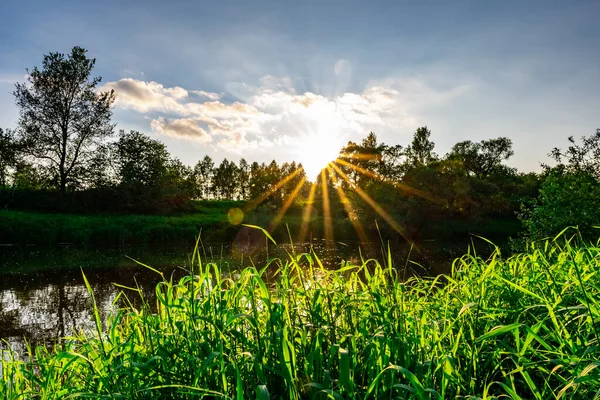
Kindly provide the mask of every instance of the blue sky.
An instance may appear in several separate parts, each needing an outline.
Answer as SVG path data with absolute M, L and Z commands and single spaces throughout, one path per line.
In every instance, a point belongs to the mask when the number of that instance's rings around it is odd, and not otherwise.
M 395 1 L 383 2 L 321 1 L 293 2 L 282 1 L 206 2 L 101 1 L 21 2 L 9 0 L 2 2 L 0 32 L 0 127 L 14 127 L 19 114 L 11 94 L 14 82 L 24 80 L 25 70 L 41 63 L 42 55 L 54 51 L 67 52 L 75 45 L 85 47 L 97 61 L 95 74 L 103 77 L 104 88 L 115 88 L 118 97 L 113 117 L 118 129 L 137 129 L 166 143 L 172 153 L 190 165 L 209 153 L 214 159 L 293 160 L 305 161 L 312 156 L 328 157 L 349 140 L 358 141 L 372 130 L 387 144 L 407 144 L 417 126 L 429 125 L 438 153 L 443 154 L 457 141 L 509 136 L 514 142 L 515 155 L 509 164 L 525 170 L 537 170 L 553 146 L 565 146 L 567 136 L 591 135 L 599 126 L 600 92 L 600 23 L 600 1 Z

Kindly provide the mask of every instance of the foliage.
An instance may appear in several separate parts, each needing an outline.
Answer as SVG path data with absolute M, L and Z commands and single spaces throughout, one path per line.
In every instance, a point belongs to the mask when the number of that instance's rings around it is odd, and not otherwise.
M 435 145 L 430 139 L 431 131 L 426 127 L 421 127 L 416 130 L 411 143 L 407 148 L 406 153 L 409 165 L 414 166 L 422 166 L 437 159 L 437 155 L 433 152 Z
M 116 175 L 118 194 L 123 206 L 127 208 L 145 211 L 166 209 L 171 210 L 183 209 L 193 195 L 194 187 L 192 170 L 184 165 L 178 160 L 171 157 L 164 144 L 136 131 L 125 132 L 121 130 L 119 139 L 113 146 L 113 161 L 116 171 Z
M 596 235 L 593 227 L 600 223 L 600 182 L 595 176 L 585 172 L 571 172 L 562 170 L 552 170 L 542 184 L 538 197 L 529 208 L 525 208 L 520 216 L 529 236 L 536 238 L 546 237 L 555 234 L 568 226 L 578 226 L 583 235 Z
M 115 98 L 114 92 L 97 92 L 96 88 L 101 81 L 100 77 L 90 78 L 91 72 L 95 64 L 95 59 L 89 59 L 84 48 L 74 47 L 69 55 L 58 53 L 50 53 L 44 56 L 41 70 L 35 67 L 30 71 L 27 83 L 17 83 L 14 93 L 20 112 L 19 125 L 23 150 L 38 167 L 45 170 L 52 183 L 61 193 L 65 193 L 68 187 L 73 188 L 84 186 L 93 166 L 97 147 L 113 133 L 113 126 L 110 122 L 112 104 Z
M 14 132 L 10 130 L 3 131 L 0 127 L 0 186 L 4 188 L 9 184 L 9 169 L 16 167 L 18 150 Z
M 488 177 L 492 174 L 501 171 L 503 167 L 502 161 L 506 160 L 511 157 L 514 153 L 512 149 L 512 142 L 509 138 L 503 137 L 494 139 L 484 140 L 478 143 L 474 143 L 471 141 L 466 141 L 460 142 L 454 145 L 448 157 L 462 161 L 465 168 L 469 173 L 480 179 L 484 179 Z
M 212 189 L 213 185 L 212 183 L 214 172 L 214 162 L 210 156 L 207 155 L 194 166 L 193 176 L 195 180 L 195 190 L 194 197 L 197 199 L 207 199 L 211 197 Z
M 568 139 L 571 144 L 565 151 L 558 148 L 554 148 L 550 155 L 558 164 L 558 168 L 565 168 L 576 171 L 584 172 L 595 176 L 600 179 L 600 127 L 595 133 L 589 137 L 582 137 L 582 144 L 577 144 L 573 136 L 570 136 Z
M 60 243 L 66 243 L 75 248 L 99 249 L 108 248 L 113 249 L 139 247 L 157 247 L 166 248 L 174 246 L 186 246 L 201 231 L 211 231 L 211 240 L 225 242 L 232 240 L 236 232 L 228 232 L 230 225 L 227 220 L 227 212 L 230 208 L 243 206 L 236 202 L 212 203 L 216 204 L 198 204 L 194 213 L 178 215 L 108 215 L 99 214 L 87 215 L 76 215 L 60 213 L 37 213 L 0 210 L 0 243 L 9 243 L 23 245 L 35 245 L 38 249 L 55 248 Z
M 148 302 L 139 288 L 123 288 L 118 308 L 107 321 L 100 320 L 90 288 L 96 330 L 76 332 L 52 351 L 39 346 L 23 356 L 9 351 L 2 358 L 1 392 L 6 399 L 34 398 L 45 399 L 76 397 L 146 399 L 161 398 L 289 398 L 386 398 L 419 399 L 470 398 L 494 399 L 503 397 L 540 399 L 555 398 L 591 399 L 598 395 L 600 380 L 598 336 L 600 313 L 600 247 L 593 245 L 575 245 L 569 239 L 529 246 L 527 252 L 504 259 L 497 252 L 486 261 L 469 253 L 454 261 L 451 274 L 437 277 L 400 279 L 403 273 L 387 263 L 367 259 L 356 265 L 344 262 L 338 270 L 324 270 L 316 254 L 290 254 L 287 260 L 274 260 L 260 270 L 250 266 L 233 275 L 224 274 L 217 265 L 198 262 L 188 276 L 176 282 L 160 273 L 161 282 L 156 286 L 156 303 Z
M 213 176 L 213 186 L 212 188 L 214 196 L 218 199 L 235 199 L 238 186 L 239 186 L 238 173 L 238 166 L 233 162 L 229 161 L 225 158 L 214 171 Z
M 361 221 L 373 221 L 381 217 L 362 196 L 354 194 L 353 185 L 357 185 L 378 204 L 385 204 L 388 211 L 402 225 L 403 235 L 410 240 L 422 239 L 422 232 L 431 231 L 444 232 L 436 227 L 449 220 L 463 219 L 470 223 L 487 224 L 491 219 L 501 217 L 516 220 L 515 213 L 524 201 L 530 200 L 537 195 L 538 182 L 535 178 L 506 167 L 503 163 L 512 153 L 510 140 L 506 138 L 492 139 L 478 143 L 464 142 L 457 144 L 452 152 L 440 159 L 434 152 L 434 143 L 430 140 L 431 132 L 426 126 L 415 131 L 411 144 L 405 149 L 398 145 L 392 146 L 377 142 L 376 136 L 372 133 L 359 145 L 350 141 L 340 152 L 340 168 L 350 181 L 340 183 Z
M 583 235 L 595 235 L 593 227 L 600 224 L 600 128 L 591 137 L 583 137 L 581 145 L 577 144 L 572 136 L 568 138 L 571 144 L 565 151 L 555 148 L 550 155 L 557 163 L 555 167 L 544 166 L 544 180 L 541 186 L 538 197 L 522 208 L 522 213 L 518 216 L 522 221 L 528 235 L 535 238 L 543 237 L 555 234 L 568 226 L 578 226 Z

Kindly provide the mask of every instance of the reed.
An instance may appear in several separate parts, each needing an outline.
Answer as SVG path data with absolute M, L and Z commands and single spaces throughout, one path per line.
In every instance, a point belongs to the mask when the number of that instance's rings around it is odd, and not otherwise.
M 101 399 L 227 398 L 286 399 L 382 399 L 511 398 L 515 399 L 600 398 L 600 246 L 561 237 L 540 244 L 530 244 L 525 252 L 504 259 L 497 250 L 488 260 L 469 253 L 455 260 L 450 275 L 402 278 L 402 265 L 397 270 L 391 262 L 366 259 L 355 265 L 345 262 L 336 270 L 325 269 L 315 253 L 290 254 L 286 259 L 275 259 L 260 268 L 250 266 L 232 274 L 224 274 L 215 263 L 203 264 L 195 251 L 191 274 L 177 281 L 158 272 L 162 281 L 156 286 L 156 302 L 147 301 L 138 287 L 125 287 L 115 303 L 115 312 L 104 322 L 95 311 L 96 330 L 89 332 L 75 332 L 52 350 L 37 348 L 22 356 L 8 351 L 3 358 L 0 391 L 5 399 L 57 399 L 77 397 Z

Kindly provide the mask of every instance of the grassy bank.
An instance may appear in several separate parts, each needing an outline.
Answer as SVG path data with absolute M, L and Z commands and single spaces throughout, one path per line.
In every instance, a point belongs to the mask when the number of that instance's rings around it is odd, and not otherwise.
M 0 244 L 24 245 L 33 245 L 45 248 L 53 248 L 60 244 L 68 244 L 80 248 L 121 248 L 125 247 L 182 246 L 188 249 L 201 230 L 206 240 L 215 243 L 231 243 L 240 230 L 240 226 L 231 223 L 227 214 L 232 208 L 243 207 L 243 203 L 230 201 L 217 201 L 199 203 L 193 212 L 183 214 L 161 215 L 41 213 L 25 211 L 0 210 Z M 296 232 L 300 231 L 302 216 L 290 215 L 283 218 L 273 234 L 277 237 L 287 238 L 286 224 Z M 276 216 L 269 214 L 265 214 L 259 211 L 245 215 L 243 222 L 268 226 Z M 352 235 L 352 226 L 348 220 L 334 221 L 334 228 L 345 237 Z M 323 229 L 322 219 L 318 216 L 310 219 L 309 232 L 320 237 Z
M 30 246 L 45 249 L 67 245 L 81 249 L 113 249 L 139 247 L 154 248 L 176 247 L 189 248 L 201 230 L 205 240 L 214 243 L 232 243 L 242 228 L 228 220 L 228 212 L 235 208 L 244 208 L 244 202 L 224 201 L 205 201 L 196 203 L 194 210 L 186 213 L 161 215 L 44 213 L 28 211 L 0 210 L 0 245 Z M 409 238 L 420 244 L 435 240 L 451 243 L 461 243 L 461 249 L 469 242 L 471 233 L 488 238 L 497 243 L 505 242 L 509 236 L 517 236 L 523 227 L 518 220 L 497 218 L 488 220 L 476 221 L 452 219 L 424 224 L 419 230 L 418 236 Z M 374 221 L 363 221 L 362 226 L 369 240 L 379 243 L 381 234 L 385 238 L 392 238 L 392 244 L 400 246 L 407 243 L 400 235 L 380 220 L 378 227 Z M 283 217 L 271 234 L 280 241 L 285 241 L 289 238 L 286 226 L 293 232 L 301 232 L 302 214 L 297 211 Z M 344 217 L 330 220 L 336 240 L 358 240 L 352 222 Z M 256 209 L 244 215 L 243 223 L 270 227 L 277 214 L 264 209 Z M 306 237 L 324 238 L 324 219 L 315 212 L 310 216 Z M 413 229 L 400 222 L 408 236 Z
M 42 247 L 54 247 L 60 243 L 69 243 L 79 247 L 109 247 L 114 248 L 136 246 L 148 246 L 174 244 L 184 244 L 188 247 L 201 229 L 211 229 L 218 238 L 224 238 L 231 233 L 227 231 L 230 225 L 227 219 L 228 203 L 217 207 L 198 208 L 194 213 L 175 215 L 86 214 L 41 213 L 22 211 L 0 211 L 0 243 L 31 244 Z
M 369 260 L 333 271 L 323 269 L 316 254 L 293 254 L 260 269 L 248 268 L 233 276 L 224 276 L 217 265 L 198 263 L 191 275 L 173 283 L 167 278 L 156 287 L 157 303 L 134 308 L 126 299 L 139 295 L 137 289 L 124 289 L 120 309 L 107 321 L 101 321 L 96 313 L 96 332 L 77 332 L 60 348 L 50 351 L 38 347 L 28 355 L 33 362 L 22 361 L 27 355 L 4 354 L 0 391 L 6 399 L 36 398 L 49 399 L 77 396 L 97 398 L 319 398 L 389 398 L 440 399 L 458 396 L 469 398 L 598 398 L 600 385 L 600 247 L 591 245 L 578 246 L 562 239 L 530 247 L 527 252 L 502 259 L 498 253 L 486 261 L 468 253 L 454 262 L 451 275 L 403 280 L 403 269 Z

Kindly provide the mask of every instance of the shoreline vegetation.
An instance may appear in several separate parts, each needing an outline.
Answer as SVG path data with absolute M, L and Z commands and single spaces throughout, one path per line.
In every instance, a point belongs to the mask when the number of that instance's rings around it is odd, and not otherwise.
M 89 284 L 90 306 L 95 312 L 96 330 L 75 332 L 52 349 L 38 347 L 25 354 L 3 351 L 0 391 L 6 399 L 37 398 L 46 399 L 75 397 L 151 399 L 166 398 L 255 398 L 259 399 L 282 398 L 384 398 L 439 399 L 459 397 L 478 398 L 598 398 L 600 383 L 600 247 L 581 238 L 563 235 L 551 240 L 530 243 L 524 252 L 503 258 L 499 248 L 486 260 L 470 252 L 454 260 L 450 273 L 434 277 L 402 276 L 402 269 L 392 264 L 390 252 L 381 260 L 364 260 L 332 270 L 325 269 L 316 253 L 289 253 L 288 258 L 273 259 L 263 265 L 246 268 L 234 275 L 224 274 L 216 263 L 203 263 L 195 250 L 190 274 L 177 281 L 155 270 L 162 280 L 156 287 L 156 303 L 146 301 L 138 287 L 122 287 L 117 309 L 105 320 L 100 319 Z
M 190 246 L 200 232 L 204 242 L 212 251 L 226 256 L 233 251 L 253 256 L 265 248 L 265 240 L 262 235 L 242 225 L 270 226 L 274 216 L 264 211 L 249 212 L 239 224 L 232 224 L 227 215 L 231 209 L 244 209 L 245 201 L 205 201 L 197 202 L 194 212 L 161 215 L 153 214 L 105 214 L 93 213 L 83 214 L 39 212 L 15 210 L 0 210 L 0 274 L 26 273 L 38 270 L 67 269 L 79 268 L 83 259 L 86 265 L 94 265 L 94 258 L 102 268 L 118 268 L 124 255 L 149 254 L 153 259 L 163 253 L 189 253 Z M 424 225 L 414 243 L 376 222 L 362 225 L 368 241 L 363 243 L 357 238 L 351 220 L 337 219 L 330 222 L 335 234 L 332 242 L 326 242 L 324 232 L 324 219 L 317 215 L 310 218 L 306 226 L 306 238 L 297 244 L 307 246 L 311 243 L 340 250 L 337 259 L 350 256 L 343 249 L 374 249 L 375 254 L 379 254 L 382 241 L 389 241 L 396 251 L 393 255 L 396 262 L 404 262 L 413 243 L 423 252 L 414 251 L 410 257 L 428 268 L 435 262 L 445 264 L 474 244 L 473 240 L 488 248 L 477 236 L 486 237 L 505 251 L 511 251 L 509 237 L 517 237 L 522 229 L 520 221 L 496 218 L 477 221 L 450 219 L 440 223 Z M 289 232 L 294 233 L 291 237 L 295 242 L 303 224 L 303 215 L 291 213 L 281 219 L 277 227 L 268 231 L 280 243 L 289 243 Z M 98 251 L 111 254 L 114 265 L 107 265 L 111 260 L 97 259 Z M 58 259 L 43 268 L 42 263 L 48 262 L 49 256 Z
M 149 245 L 160 243 L 188 246 L 192 243 L 199 232 L 208 232 L 215 241 L 230 242 L 243 227 L 239 224 L 232 224 L 228 219 L 228 212 L 232 207 L 230 202 L 213 201 L 204 203 L 211 205 L 200 212 L 161 215 L 127 214 L 76 214 L 7 210 L 0 210 L 0 244 L 7 244 L 24 246 L 33 245 L 43 248 L 52 248 L 64 243 L 84 248 L 116 248 Z M 468 238 L 472 234 L 498 239 L 507 239 L 510 235 L 518 236 L 522 229 L 520 221 L 492 218 L 471 221 L 458 218 L 424 226 L 421 230 L 419 240 L 451 239 L 459 235 L 463 238 Z M 281 241 L 288 238 L 288 226 L 291 231 L 299 232 L 303 220 L 301 216 L 295 215 L 284 216 L 276 229 L 270 229 L 270 233 Z M 368 234 L 369 242 L 379 242 L 381 233 L 390 239 L 396 238 L 398 242 L 411 242 L 374 221 L 363 228 Z M 331 222 L 335 232 L 334 240 L 358 240 L 351 221 L 347 219 L 338 219 Z M 309 219 L 307 237 L 323 238 L 324 224 L 321 215 Z M 272 219 L 272 215 L 261 213 L 248 214 L 242 223 L 255 225 L 268 226 Z

